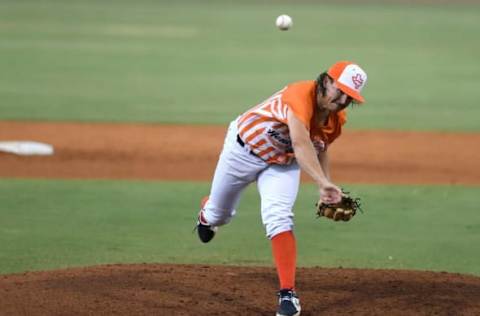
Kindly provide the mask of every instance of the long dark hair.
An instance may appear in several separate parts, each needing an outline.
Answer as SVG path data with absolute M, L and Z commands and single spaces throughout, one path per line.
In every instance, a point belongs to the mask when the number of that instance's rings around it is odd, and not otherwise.
M 323 72 L 317 77 L 316 82 L 317 86 L 316 89 L 317 95 L 321 93 L 324 98 L 326 95 L 326 90 L 324 84 L 324 80 L 326 77 L 330 78 L 327 73 L 328 72 Z

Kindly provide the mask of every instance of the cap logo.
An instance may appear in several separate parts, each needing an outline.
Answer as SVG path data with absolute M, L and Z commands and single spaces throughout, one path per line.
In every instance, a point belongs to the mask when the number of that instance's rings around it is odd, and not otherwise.
M 361 74 L 358 73 L 354 76 L 352 76 L 352 81 L 354 85 L 356 90 L 357 90 L 363 85 L 364 81 L 364 80 L 361 75 Z
M 367 74 L 357 65 L 352 63 L 346 62 L 340 62 L 331 67 L 330 74 L 335 81 L 335 82 L 339 84 L 339 88 L 345 93 L 360 102 L 364 102 L 364 98 L 360 94 L 360 92 L 364 87 L 367 82 Z M 349 63 L 349 64 L 345 66 L 345 63 Z

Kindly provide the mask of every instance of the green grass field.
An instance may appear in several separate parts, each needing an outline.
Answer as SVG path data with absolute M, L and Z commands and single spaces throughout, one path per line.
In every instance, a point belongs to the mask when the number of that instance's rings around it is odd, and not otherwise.
M 0 180 L 0 263 L 0 273 L 111 263 L 153 262 L 272 265 L 269 244 L 261 224 L 258 193 L 253 185 L 246 191 L 236 217 L 230 225 L 223 227 L 214 241 L 206 245 L 201 244 L 193 231 L 198 201 L 209 190 L 206 183 L 108 181 Z M 474 202 L 479 188 L 451 186 L 374 186 L 348 185 L 353 192 L 362 196 L 365 212 L 348 223 L 336 223 L 315 218 L 312 202 L 317 198 L 314 185 L 303 185 L 296 207 L 296 232 L 299 250 L 299 265 L 304 266 L 414 269 L 457 272 L 480 275 L 480 254 L 471 247 L 479 242 L 480 219 Z
M 316 78 L 317 74 L 339 59 L 354 59 L 366 69 L 370 79 L 364 92 L 369 104 L 350 110 L 349 129 L 369 129 L 480 131 L 479 89 L 480 5 L 318 4 L 314 1 L 282 2 L 264 1 L 102 1 L 0 0 L 0 120 L 97 121 L 212 124 L 223 124 L 291 81 Z M 156 262 L 271 265 L 270 249 L 260 221 L 257 194 L 253 188 L 247 191 L 236 219 L 210 245 L 201 245 L 192 231 L 198 200 L 208 192 L 209 183 L 110 181 L 0 180 L 0 274 L 108 263 Z M 312 202 L 316 200 L 315 187 L 303 184 L 297 204 L 296 218 L 300 266 L 418 269 L 480 274 L 480 254 L 474 247 L 480 243 L 480 219 L 475 201 L 479 191 L 479 186 L 393 186 L 360 185 L 348 186 L 364 198 L 366 212 L 347 224 L 315 220 Z M 289 13 L 295 21 L 292 31 L 280 32 L 274 28 L 275 16 Z
M 480 110 L 476 103 L 480 96 L 477 74 L 480 70 L 477 53 L 480 49 L 480 6 L 448 5 L 352 4 L 348 5 L 316 4 L 312 1 L 288 2 L 222 1 L 29 1 L 1 0 L 0 5 L 0 97 L 0 115 L 2 119 L 25 120 L 143 121 L 167 123 L 223 123 L 262 100 L 290 81 L 312 79 L 334 62 L 341 59 L 354 59 L 368 71 L 369 81 L 365 90 L 368 105 L 351 113 L 350 127 L 355 128 L 461 130 L 478 131 Z M 295 19 L 292 31 L 280 32 L 274 26 L 275 16 L 287 12 Z

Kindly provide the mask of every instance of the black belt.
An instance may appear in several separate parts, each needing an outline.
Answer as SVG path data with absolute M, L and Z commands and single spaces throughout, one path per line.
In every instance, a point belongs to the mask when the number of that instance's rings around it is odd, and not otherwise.
M 245 144 L 243 140 L 242 140 L 238 134 L 237 135 L 237 141 L 243 148 L 245 145 Z
M 245 147 L 245 143 L 237 133 L 237 139 L 236 137 L 237 142 L 241 147 Z M 258 157 L 251 149 L 249 152 L 250 154 L 255 156 Z

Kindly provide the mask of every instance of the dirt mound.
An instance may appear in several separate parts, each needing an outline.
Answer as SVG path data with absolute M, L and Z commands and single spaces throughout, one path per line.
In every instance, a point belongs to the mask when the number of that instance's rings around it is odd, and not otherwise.
M 205 266 L 195 265 L 113 265 L 46 272 L 27 273 L 0 277 L 0 303 L 2 315 L 235 315 L 272 315 L 276 307 L 276 276 L 273 268 L 260 267 Z M 307 268 L 300 268 L 297 273 L 299 294 L 302 304 L 302 315 L 445 315 L 480 315 L 480 278 L 458 274 L 404 271 Z

